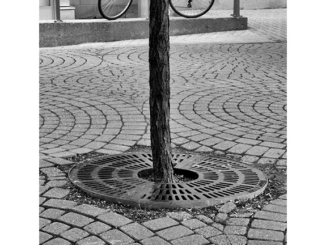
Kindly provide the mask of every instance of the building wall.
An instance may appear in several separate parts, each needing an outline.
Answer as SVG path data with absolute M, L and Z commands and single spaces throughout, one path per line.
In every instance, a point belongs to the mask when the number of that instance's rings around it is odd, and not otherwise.
M 98 10 L 98 0 L 70 0 L 70 5 L 75 7 L 75 19 L 83 19 L 102 18 Z M 277 8 L 287 8 L 287 0 L 240 0 L 240 9 L 256 9 Z M 220 9 L 222 10 L 233 9 L 233 0 L 215 0 L 214 9 Z M 127 17 L 131 18 L 138 17 L 138 0 L 134 0 L 130 8 L 127 13 Z M 49 0 L 40 0 L 40 6 L 49 5 Z M 61 0 L 64 1 L 66 0 Z
M 83 19 L 88 18 L 86 19 L 98 18 L 102 18 L 98 10 L 98 0 L 70 0 L 70 5 L 74 6 L 76 9 L 75 16 L 76 14 L 76 19 Z M 138 17 L 138 0 L 133 0 L 132 6 L 130 8 L 127 13 L 127 17 L 131 18 L 134 17 Z
M 281 8 L 286 8 L 287 6 L 287 0 L 240 0 L 240 8 L 243 9 L 252 10 L 256 9 Z M 215 0 L 214 7 L 214 8 L 219 9 L 227 10 L 228 9 L 233 9 L 233 0 Z

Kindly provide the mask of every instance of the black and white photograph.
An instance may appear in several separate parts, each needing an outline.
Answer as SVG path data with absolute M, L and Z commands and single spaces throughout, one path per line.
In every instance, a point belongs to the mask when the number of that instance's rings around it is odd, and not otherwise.
M 314 73 L 304 71 L 312 62 L 306 39 L 315 40 L 313 51 L 321 49 L 322 37 L 313 38 L 314 27 L 302 13 L 289 20 L 292 5 L 286 0 L 41 0 L 33 5 L 33 12 L 26 9 L 26 16 L 16 15 L 19 25 L 33 18 L 35 32 L 24 27 L 10 27 L 17 37 L 8 37 L 17 50 L 5 60 L 16 68 L 9 73 L 24 85 L 14 83 L 10 93 L 16 90 L 28 97 L 19 97 L 17 109 L 10 110 L 20 118 L 7 123 L 33 136 L 11 136 L 6 145 L 14 150 L 7 161 L 23 167 L 6 166 L 6 187 L 15 186 L 10 191 L 15 197 L 9 206 L 18 214 L 17 223 L 23 220 L 30 221 L 30 226 L 21 224 L 21 229 L 37 239 L 30 243 L 27 234 L 24 238 L 27 244 L 56 245 L 261 245 L 323 244 L 316 242 L 305 242 L 300 236 L 305 228 L 296 229 L 302 216 L 302 226 L 321 229 L 322 225 L 303 220 L 322 207 L 321 192 L 317 196 L 309 191 L 320 183 L 307 184 L 322 179 L 321 158 L 308 160 L 304 154 L 313 155 L 324 144 L 310 139 L 325 121 L 316 106 L 321 105 L 322 89 L 313 86 L 317 80 Z M 299 37 L 288 35 L 295 29 L 302 33 Z M 33 56 L 20 54 L 21 49 L 30 50 Z M 321 60 L 312 69 L 323 70 Z M 288 53 L 298 55 L 289 62 Z M 295 43 L 301 40 L 305 45 L 288 43 L 288 39 Z M 299 185 L 292 182 L 292 176 L 299 179 Z M 31 219 L 22 217 L 19 213 L 31 215 Z M 288 23 L 294 23 L 294 27 L 288 31 Z M 11 237 L 11 244 L 16 244 L 15 237 Z M 291 99 L 299 95 L 298 103 Z M 298 113 L 299 118 L 289 117 Z M 33 37 L 32 45 L 27 41 Z

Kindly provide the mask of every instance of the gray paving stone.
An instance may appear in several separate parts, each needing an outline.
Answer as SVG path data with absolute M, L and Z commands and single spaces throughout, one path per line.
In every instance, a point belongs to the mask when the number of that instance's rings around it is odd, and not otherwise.
M 283 243 L 281 242 L 268 241 L 252 240 L 248 240 L 248 245 L 283 245 Z
M 67 225 L 59 222 L 53 222 L 42 229 L 43 231 L 53 234 L 58 235 L 64 232 L 70 228 L 71 227 Z
M 112 230 L 110 230 L 101 234 L 100 235 L 101 238 L 106 242 L 110 244 L 118 245 L 122 244 L 126 244 L 133 243 L 134 241 L 134 240 L 120 231 L 116 229 Z
M 261 156 L 268 150 L 270 149 L 267 147 L 259 146 L 255 146 L 251 148 L 246 152 L 246 154 L 251 155 L 257 156 Z
M 141 240 L 149 237 L 154 236 L 154 233 L 149 230 L 143 226 L 137 223 L 134 223 L 130 224 L 120 227 L 121 230 L 128 235 L 133 238 L 137 240 Z
M 191 219 L 193 216 L 190 214 L 186 212 L 182 211 L 183 212 L 168 212 L 167 214 L 169 217 L 178 221 L 182 221 L 184 220 Z
M 40 159 L 39 162 L 39 168 L 49 167 L 53 167 L 53 164 L 43 159 Z
M 273 241 L 283 241 L 284 239 L 284 235 L 282 232 L 269 230 L 261 229 L 256 229 L 250 228 L 248 232 L 248 239 L 266 240 Z
M 282 206 L 287 206 L 287 202 L 286 199 L 277 199 L 270 202 L 270 204 L 272 204 Z
M 47 233 L 40 231 L 39 234 L 39 243 L 41 244 L 47 241 L 53 237 L 53 236 Z
M 241 138 L 239 139 L 237 139 L 236 142 L 241 143 L 248 145 L 256 145 L 262 142 L 260 141 L 251 139 Z
M 60 238 L 57 238 L 53 239 L 43 244 L 46 245 L 70 245 L 71 243 L 64 239 Z
M 214 150 L 210 148 L 205 146 L 202 146 L 200 147 L 194 151 L 198 152 L 211 152 Z
M 248 156 L 246 155 L 242 157 L 241 160 L 243 162 L 247 164 L 251 164 L 256 163 L 259 159 L 259 157 L 253 156 Z
M 210 242 L 203 237 L 204 236 L 198 235 L 193 235 L 184 237 L 171 241 L 171 243 L 174 245 L 186 245 L 184 244 L 191 245 L 204 245 L 209 243 Z
M 271 142 L 263 142 L 259 145 L 264 146 L 271 148 L 285 148 L 286 146 L 286 144 L 283 144 Z
M 191 220 L 186 220 L 182 222 L 182 224 L 193 230 L 194 229 L 195 229 L 207 226 L 206 224 L 201 221 L 197 219 L 189 219 Z
M 63 186 L 67 184 L 67 181 L 65 180 L 54 180 L 47 182 L 46 186 L 51 188 L 52 187 L 59 187 Z
M 215 145 L 223 141 L 222 139 L 216 138 L 208 138 L 210 139 L 205 139 L 205 140 L 198 142 L 203 145 L 210 146 Z
M 221 207 L 218 209 L 218 212 L 222 213 L 226 213 L 227 214 L 231 212 L 236 209 L 236 205 L 232 202 L 227 202 L 229 203 L 226 203 Z
M 182 145 L 183 149 L 184 147 L 185 149 L 191 151 L 189 150 L 194 150 L 200 147 L 201 145 L 195 142 L 188 142 L 190 143 L 186 143 Z
M 238 144 L 234 146 L 227 151 L 238 154 L 241 154 L 247 151 L 249 149 L 253 147 L 250 145 L 242 144 Z
M 261 219 L 270 220 L 272 221 L 287 222 L 287 216 L 284 214 L 276 213 L 265 211 L 258 211 L 254 216 L 254 218 Z
M 265 211 L 267 211 L 279 213 L 287 214 L 287 208 L 286 206 L 282 206 L 270 204 L 263 207 L 264 212 Z
M 193 231 L 183 226 L 179 225 L 180 226 L 176 226 L 165 229 L 157 232 L 156 234 L 169 241 L 175 239 L 192 234 L 193 234 Z
M 285 223 L 273 221 L 264 220 L 254 219 L 252 223 L 251 222 L 251 227 L 261 229 L 275 230 L 280 231 L 285 231 L 287 227 L 287 224 Z
M 229 235 L 227 236 L 232 245 L 246 245 L 247 243 L 247 238 L 245 236 L 233 235 Z
M 43 196 L 51 198 L 62 198 L 69 194 L 70 191 L 65 189 L 59 188 L 52 188 L 44 194 L 43 195 Z
M 252 212 L 247 212 L 241 213 L 243 212 L 239 213 L 241 212 L 237 213 L 235 213 L 230 215 L 231 218 L 249 218 L 253 216 L 255 214 Z
M 277 167 L 284 167 L 284 169 L 287 165 L 287 163 L 286 154 L 283 154 L 282 157 L 282 159 L 278 159 L 276 163 Z
M 50 158 L 46 160 L 48 161 L 55 164 L 60 165 L 68 165 L 73 164 L 73 162 L 62 158 Z M 70 153 L 66 156 L 71 156 L 75 155 L 72 153 Z
M 148 238 L 147 238 L 141 241 L 141 244 L 146 245 L 170 245 L 170 243 L 157 236 L 152 237 Z
M 42 202 L 43 204 L 46 199 L 45 197 L 39 197 L 39 206 L 40 204 L 41 206 Z
M 94 222 L 84 227 L 84 229 L 93 234 L 97 235 L 103 232 L 107 231 L 111 229 L 111 227 L 101 222 L 97 221 L 95 222 Z
M 39 195 L 41 195 L 46 192 L 49 188 L 50 187 L 44 186 L 39 186 Z
M 271 158 L 278 158 L 282 156 L 285 152 L 285 150 L 279 149 L 269 149 L 264 155 L 264 157 Z
M 195 232 L 205 237 L 206 238 L 207 238 L 215 236 L 223 234 L 222 233 L 221 231 L 213 227 L 209 226 L 201 228 L 195 230 Z
M 56 219 L 61 216 L 65 213 L 65 211 L 58 209 L 54 209 L 50 208 L 46 210 L 40 214 L 40 217 L 52 219 Z
M 123 216 L 113 212 L 108 212 L 110 213 L 106 213 L 99 216 L 97 218 L 105 223 L 109 224 L 110 226 L 119 227 L 127 224 L 132 222 L 133 221 Z
M 250 219 L 248 218 L 231 218 L 227 220 L 227 225 L 240 226 L 247 226 L 249 223 Z
M 221 235 L 217 236 L 209 238 L 209 242 L 210 240 L 213 244 L 222 245 L 234 245 L 232 244 L 231 244 L 227 236 L 225 235 Z
M 224 231 L 224 225 L 223 225 L 219 223 L 215 223 L 211 224 L 211 226 L 221 231 Z
M 215 220 L 214 218 L 215 222 L 224 224 L 228 218 L 228 215 L 225 213 L 218 213 L 215 218 Z
M 148 228 L 153 231 L 156 231 L 173 226 L 175 226 L 179 224 L 179 223 L 172 219 L 168 217 L 163 217 L 165 218 L 161 218 L 149 221 L 142 223 L 142 225 L 146 226 Z
M 90 205 L 86 204 L 82 204 L 82 205 L 75 206 L 72 210 L 82 214 L 95 217 L 107 212 L 107 210 L 103 209 Z
M 220 150 L 224 151 L 222 150 L 226 150 L 234 146 L 235 145 L 237 144 L 231 141 L 224 141 L 222 142 L 221 142 L 213 146 L 214 149 Z
M 224 231 L 225 234 L 238 235 L 245 235 L 247 230 L 247 227 L 245 226 L 227 226 L 229 225 L 225 226 Z
M 258 164 L 274 164 L 276 161 L 276 159 L 268 158 L 262 157 L 264 158 L 260 158 L 258 162 Z
M 90 223 L 94 221 L 93 219 L 87 217 L 76 213 L 71 212 L 62 216 L 57 220 L 59 220 L 64 222 L 78 227 L 82 227 L 89 224 Z
M 287 200 L 287 194 L 285 194 L 281 196 L 278 198 L 281 199 Z
M 42 204 L 44 206 L 48 207 L 59 208 L 64 209 L 71 208 L 77 205 L 77 203 L 72 201 L 64 200 L 55 199 L 51 199 Z
M 197 215 L 195 218 L 205 223 L 206 224 L 211 224 L 215 222 L 210 218 L 204 215 Z
M 76 228 L 75 228 L 68 230 L 61 234 L 62 237 L 70 241 L 75 242 L 84 238 L 88 236 L 89 234 L 89 233 L 83 230 Z
M 41 218 L 39 218 L 39 229 L 40 229 L 46 226 L 51 223 L 51 221 L 47 219 Z
M 85 238 L 77 242 L 77 245 L 106 245 L 106 243 L 102 240 L 99 238 L 95 236 L 91 236 L 86 238 Z

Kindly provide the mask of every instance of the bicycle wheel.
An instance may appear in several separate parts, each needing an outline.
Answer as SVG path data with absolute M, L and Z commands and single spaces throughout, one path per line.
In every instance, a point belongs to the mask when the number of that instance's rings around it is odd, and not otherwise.
M 127 12 L 127 11 L 132 3 L 133 0 L 98 0 L 98 6 L 100 14 L 105 18 L 109 20 L 114 20 L 120 17 Z
M 174 12 L 175 12 L 179 15 L 186 18 L 196 18 L 203 15 L 210 10 L 210 9 L 214 3 L 214 0 L 170 0 L 170 5 Z

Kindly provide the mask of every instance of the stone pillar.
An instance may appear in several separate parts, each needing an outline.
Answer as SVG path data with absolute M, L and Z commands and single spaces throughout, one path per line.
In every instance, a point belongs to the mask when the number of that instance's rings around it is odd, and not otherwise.
M 149 4 L 150 0 L 138 0 L 138 17 L 143 18 L 149 18 Z

